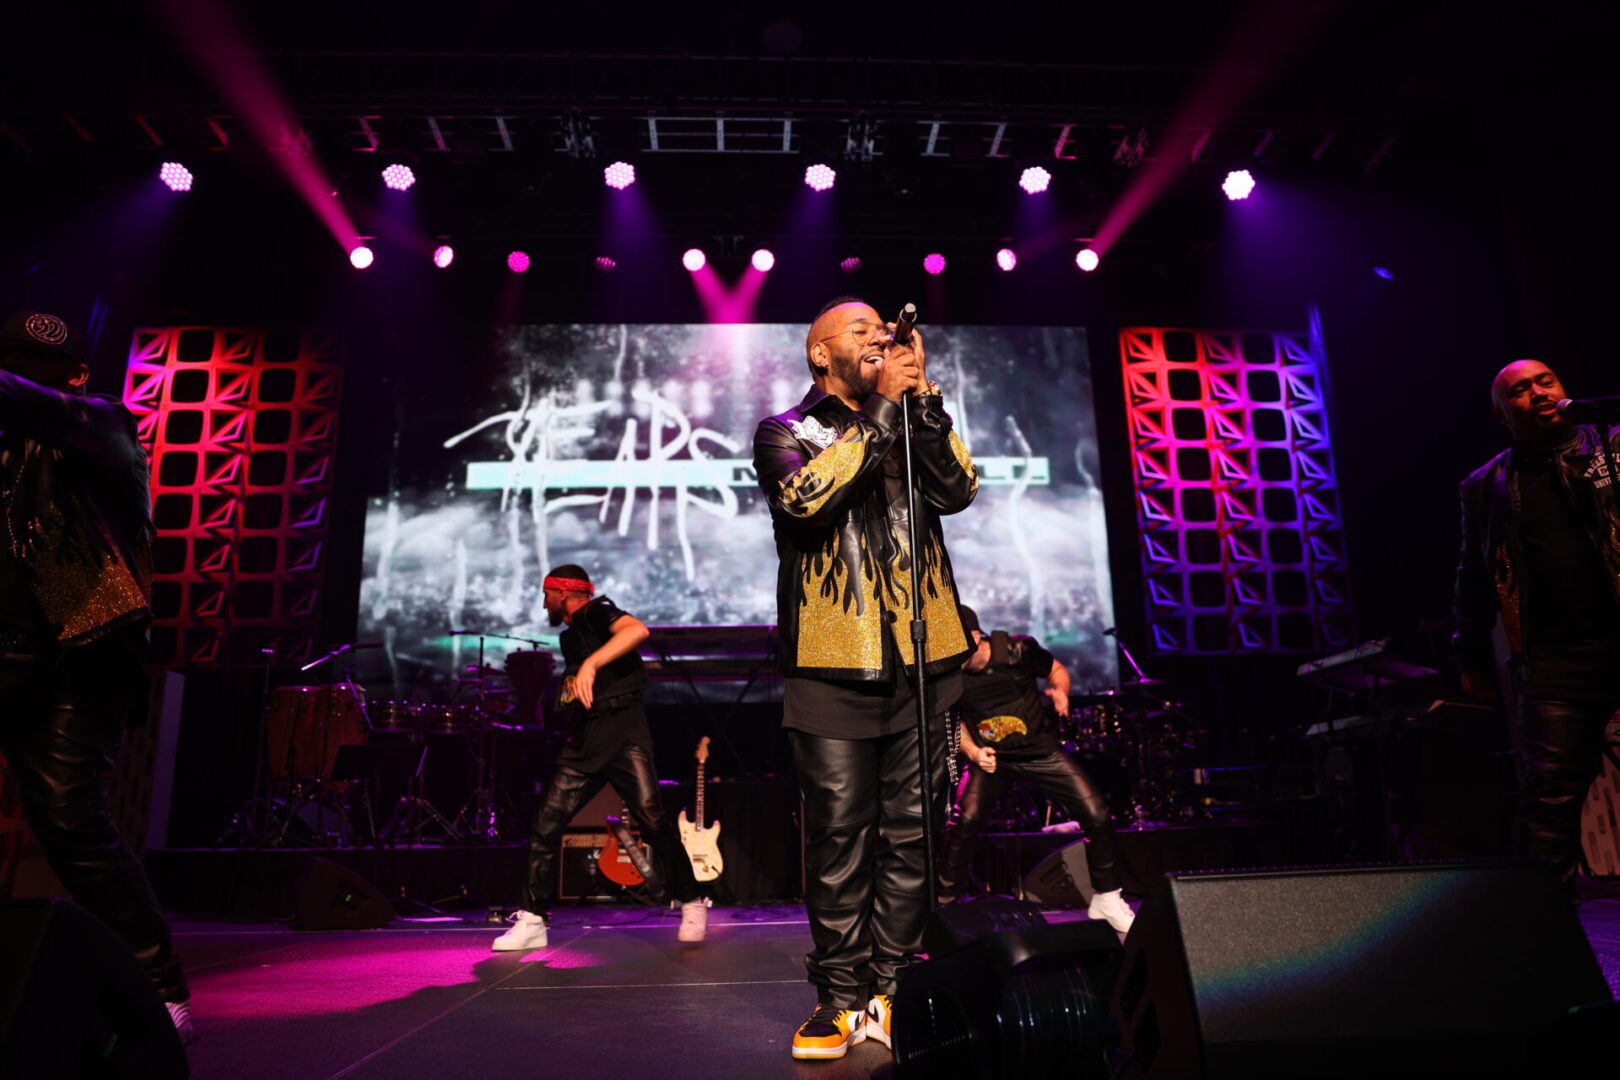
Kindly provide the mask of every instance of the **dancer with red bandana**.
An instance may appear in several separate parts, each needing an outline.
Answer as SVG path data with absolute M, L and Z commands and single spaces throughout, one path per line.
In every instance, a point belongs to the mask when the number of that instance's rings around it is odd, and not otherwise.
M 494 951 L 527 951 L 547 946 L 547 922 L 556 882 L 556 863 L 562 832 L 575 813 L 609 783 L 622 798 L 643 840 L 650 848 L 658 871 L 682 909 L 678 940 L 697 943 L 706 937 L 707 908 L 674 824 L 663 809 L 642 693 L 648 682 L 637 648 L 649 635 L 648 627 L 604 596 L 597 596 L 584 568 L 568 563 L 551 571 L 543 581 L 545 607 L 552 626 L 567 625 L 560 637 L 565 667 L 559 702 L 573 729 L 547 786 L 531 830 L 529 868 L 522 907 L 512 927 L 493 942 Z

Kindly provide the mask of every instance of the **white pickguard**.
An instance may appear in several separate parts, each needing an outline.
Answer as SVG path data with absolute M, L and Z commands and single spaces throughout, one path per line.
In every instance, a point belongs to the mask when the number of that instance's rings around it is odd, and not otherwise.
M 718 846 L 720 823 L 712 820 L 707 826 L 700 828 L 690 820 L 683 809 L 678 818 L 679 835 L 692 864 L 695 878 L 701 882 L 714 881 L 723 870 L 723 862 Z

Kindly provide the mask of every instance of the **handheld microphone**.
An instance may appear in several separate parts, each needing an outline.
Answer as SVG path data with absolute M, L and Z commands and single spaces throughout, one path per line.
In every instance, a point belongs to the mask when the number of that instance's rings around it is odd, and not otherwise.
M 1613 423 L 1620 420 L 1620 395 L 1586 399 L 1562 399 L 1556 405 L 1557 412 L 1573 423 L 1586 424 Z
M 895 321 L 895 328 L 892 335 L 893 343 L 900 345 L 906 345 L 910 343 L 912 333 L 918 318 L 918 311 L 916 305 L 912 303 L 906 303 Z

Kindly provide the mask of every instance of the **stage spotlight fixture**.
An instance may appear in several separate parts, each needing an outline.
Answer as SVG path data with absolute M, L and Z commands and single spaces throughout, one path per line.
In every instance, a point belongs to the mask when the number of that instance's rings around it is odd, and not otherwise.
M 998 250 L 995 257 L 996 264 L 1003 272 L 1010 272 L 1015 269 L 1018 260 L 1015 252 L 1009 248 L 1003 248 Z
M 514 250 L 507 256 L 507 265 L 510 270 L 517 273 L 524 273 L 530 268 L 531 262 L 530 256 L 522 250 Z
M 1236 201 L 1248 198 L 1256 186 L 1256 182 L 1249 170 L 1234 170 L 1227 173 L 1222 185 L 1222 190 L 1229 200 Z
M 774 255 L 770 250 L 762 248 L 755 251 L 752 256 L 751 263 L 754 269 L 762 273 L 767 273 L 774 267 L 776 260 Z
M 809 166 L 805 171 L 804 182 L 814 190 L 819 192 L 829 190 L 834 186 L 836 178 L 836 171 L 826 164 L 817 163 Z
M 931 275 L 939 275 L 945 271 L 947 263 L 945 258 L 942 254 L 935 252 L 927 255 L 923 261 L 924 270 Z
M 610 273 L 617 269 L 617 265 L 616 260 L 609 256 L 603 255 L 595 258 L 595 266 L 597 270 L 603 273 Z
M 696 273 L 704 268 L 707 260 L 704 252 L 696 247 L 688 250 L 682 255 L 682 265 L 690 272 Z
M 163 183 L 173 191 L 178 192 L 185 192 L 191 189 L 194 180 L 193 175 L 184 165 L 174 162 L 166 162 L 161 165 L 159 175 Z
M 1379 266 L 1373 268 L 1373 273 L 1377 276 L 1385 280 L 1394 280 L 1394 273 L 1386 267 Z
M 1042 166 L 1031 166 L 1024 169 L 1019 180 L 1019 186 L 1027 193 L 1032 195 L 1044 192 L 1048 189 L 1051 181 L 1051 174 Z
M 455 253 L 452 247 L 448 245 L 439 245 L 433 253 L 433 262 L 436 267 L 441 269 L 448 268 L 454 260 Z
M 349 250 L 349 260 L 354 268 L 363 270 L 371 266 L 374 261 L 374 253 L 370 248 L 364 245 L 358 245 Z
M 862 260 L 857 256 L 851 256 L 843 259 L 840 263 L 840 268 L 844 274 L 853 274 L 859 272 L 862 267 Z
M 1088 272 L 1096 270 L 1100 263 L 1100 257 L 1097 252 L 1090 248 L 1085 248 L 1077 253 L 1075 261 L 1077 266 L 1081 271 Z
M 618 190 L 623 190 L 635 182 L 636 178 L 635 168 L 630 164 L 622 161 L 616 161 L 604 168 L 604 178 L 607 185 Z
M 392 190 L 401 191 L 408 190 L 417 181 L 412 169 L 407 165 L 396 163 L 388 166 L 380 173 L 386 186 Z

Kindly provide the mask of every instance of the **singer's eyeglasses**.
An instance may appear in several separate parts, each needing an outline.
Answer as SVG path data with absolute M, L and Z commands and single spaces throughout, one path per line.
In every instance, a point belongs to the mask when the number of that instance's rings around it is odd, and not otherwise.
M 822 343 L 845 333 L 851 333 L 856 346 L 863 346 L 871 342 L 878 333 L 890 333 L 886 325 L 857 321 L 832 335 L 819 339 L 816 344 Z

